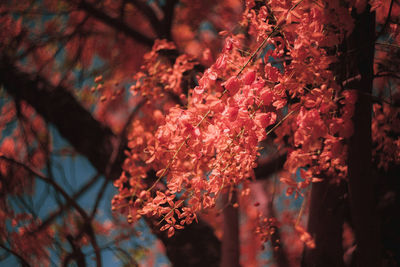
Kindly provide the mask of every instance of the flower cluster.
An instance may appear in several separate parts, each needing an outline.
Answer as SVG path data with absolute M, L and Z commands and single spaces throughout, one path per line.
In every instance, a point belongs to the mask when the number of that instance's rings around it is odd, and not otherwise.
M 163 223 L 160 229 L 167 230 L 170 237 L 177 230 L 197 219 L 196 213 L 202 210 L 215 207 L 218 196 L 223 192 L 229 191 L 253 177 L 260 150 L 260 142 L 271 136 L 279 148 L 285 148 L 289 151 L 284 170 L 281 175 L 281 181 L 288 185 L 287 194 L 299 194 L 313 182 L 317 182 L 327 178 L 333 181 L 345 178 L 347 174 L 346 155 L 346 141 L 352 134 L 351 119 L 356 99 L 353 91 L 345 90 L 335 83 L 333 65 L 336 59 L 334 49 L 352 29 L 353 25 L 348 8 L 335 1 L 302 1 L 269 1 L 268 5 L 260 5 L 254 1 L 246 1 L 246 9 L 240 25 L 248 28 L 249 35 L 221 33 L 225 38 L 224 46 L 216 61 L 197 78 L 197 84 L 185 94 L 181 86 L 183 74 L 194 68 L 195 62 L 186 55 L 178 56 L 172 66 L 166 57 L 160 58 L 160 51 L 176 51 L 176 47 L 171 43 L 164 41 L 156 42 L 152 52 L 148 54 L 141 73 L 135 76 L 137 82 L 133 89 L 155 101 L 165 92 L 171 92 L 185 100 L 185 106 L 176 106 L 169 108 L 167 114 L 160 122 L 151 138 L 136 136 L 135 140 L 149 139 L 142 145 L 130 146 L 129 157 L 124 167 L 125 171 L 116 183 L 120 191 L 112 202 L 122 206 L 129 213 L 128 220 L 133 220 L 132 211 L 136 212 L 138 218 L 143 215 L 158 216 Z M 302 233 L 303 241 L 312 247 L 312 240 Z M 150 168 L 157 170 L 155 174 L 149 175 Z M 299 169 L 302 181 L 296 181 Z M 139 159 L 142 163 L 134 162 L 134 158 Z M 135 124 L 134 131 L 141 126 Z M 144 150 L 147 157 L 141 157 Z

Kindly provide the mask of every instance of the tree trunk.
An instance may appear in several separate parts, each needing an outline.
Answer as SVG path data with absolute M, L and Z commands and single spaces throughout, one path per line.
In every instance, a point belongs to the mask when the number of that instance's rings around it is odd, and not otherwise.
M 356 253 L 356 267 L 377 267 L 381 266 L 381 255 L 379 225 L 376 209 L 376 193 L 374 189 L 375 183 L 373 178 L 371 165 L 372 161 L 371 130 L 371 124 L 372 108 L 371 99 L 373 76 L 374 45 L 375 41 L 375 13 L 370 13 L 368 6 L 363 13 L 352 15 L 355 19 L 355 28 L 348 40 L 347 45 L 349 53 L 356 51 L 355 55 L 349 58 L 355 63 L 352 67 L 356 69 L 361 77 L 360 81 L 351 89 L 356 89 L 358 98 L 355 106 L 355 110 L 353 118 L 354 132 L 349 144 L 348 161 L 349 191 L 349 197 L 352 221 L 355 233 L 357 246 Z
M 232 199 L 229 199 L 229 192 L 223 194 L 222 201 L 224 206 L 223 211 L 223 232 L 221 256 L 221 267 L 239 267 L 240 250 L 239 241 L 239 210 L 232 205 L 237 202 L 237 195 L 236 191 L 232 191 Z
M 343 182 L 339 185 L 331 183 L 329 178 L 328 178 L 321 182 L 313 183 L 311 191 L 310 206 L 310 210 L 308 224 L 308 231 L 314 239 L 316 245 L 314 249 L 305 247 L 302 262 L 302 267 L 343 267 L 344 265 L 343 259 L 342 236 L 342 229 L 344 221 L 345 199 L 345 187 Z
M 349 201 L 352 223 L 355 231 L 357 247 L 356 254 L 356 267 L 380 267 L 380 242 L 375 200 L 374 184 L 371 169 L 371 117 L 372 113 L 371 98 L 373 74 L 373 68 L 375 33 L 375 15 L 369 11 L 369 6 L 363 13 L 358 14 L 353 10 L 353 17 L 355 21 L 355 27 L 352 33 L 341 46 L 342 52 L 342 58 L 333 68 L 339 82 L 349 79 L 353 80 L 346 85 L 347 89 L 357 89 L 358 98 L 353 118 L 354 133 L 349 143 L 348 160 L 348 183 Z M 344 266 L 343 260 L 342 237 L 342 227 L 344 220 L 344 208 L 335 211 L 335 207 L 346 207 L 346 202 L 340 203 L 346 191 L 342 186 L 335 186 L 325 181 L 321 183 L 313 184 L 311 196 L 310 211 L 308 230 L 315 239 L 316 245 L 315 250 L 305 249 L 302 266 Z M 350 79 L 357 76 L 361 77 L 360 80 Z

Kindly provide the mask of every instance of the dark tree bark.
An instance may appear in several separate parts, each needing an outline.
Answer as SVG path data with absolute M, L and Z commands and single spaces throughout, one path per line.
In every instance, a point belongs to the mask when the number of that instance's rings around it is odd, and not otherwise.
M 114 148 L 114 144 L 116 137 L 109 128 L 100 123 L 87 111 L 81 105 L 69 91 L 61 86 L 55 87 L 49 83 L 46 79 L 39 75 L 34 75 L 21 71 L 6 57 L 2 57 L 0 61 L 0 83 L 4 86 L 8 93 L 18 101 L 23 100 L 33 107 L 45 120 L 53 124 L 64 138 L 74 147 L 76 151 L 87 157 L 89 161 L 99 172 L 104 174 L 111 154 Z M 121 171 L 121 165 L 113 171 L 111 177 L 114 179 L 118 178 Z M 117 166 L 122 164 L 114 164 Z
M 230 194 L 232 194 L 231 199 L 229 199 L 229 192 L 224 193 L 222 198 L 223 208 L 223 231 L 224 231 L 222 240 L 221 261 L 221 267 L 239 267 L 240 250 L 239 231 L 239 212 L 238 208 L 233 206 L 234 202 L 235 204 L 237 200 L 236 190 Z
M 344 221 L 345 201 L 345 187 L 344 182 L 339 185 L 330 183 L 330 179 L 328 178 L 321 182 L 315 183 L 312 185 L 310 202 L 310 209 L 308 225 L 308 231 L 314 239 L 316 245 L 314 249 L 305 247 L 303 255 L 302 264 L 303 267 L 341 267 L 345 266 L 343 260 L 342 235 L 342 229 Z
M 379 227 L 379 222 L 376 210 L 376 194 L 374 178 L 372 174 L 372 154 L 371 127 L 372 105 L 370 96 L 372 92 L 375 33 L 375 13 L 370 13 L 369 6 L 362 14 L 353 14 L 355 21 L 355 28 L 348 40 L 348 51 L 356 51 L 354 55 L 350 58 L 354 64 L 353 67 L 362 78 L 356 83 L 352 89 L 356 89 L 358 97 L 353 118 L 354 129 L 354 133 L 350 141 L 348 156 L 349 190 L 349 196 L 351 213 L 351 217 L 355 233 L 357 246 L 356 253 L 356 267 L 376 267 L 381 266 L 381 243 Z
M 258 161 L 258 165 L 254 170 L 255 176 L 257 180 L 261 180 L 268 179 L 272 176 L 271 175 L 281 170 L 282 170 L 283 167 L 287 157 L 287 153 L 282 153 L 272 157 L 272 156 L 267 158 L 267 159 L 260 160 Z
M 168 258 L 174 267 L 202 267 L 206 266 L 215 267 L 219 267 L 221 258 L 221 244 L 214 234 L 213 230 L 205 223 L 199 219 L 199 223 L 194 222 L 183 229 L 176 231 L 174 235 L 170 238 L 167 237 L 166 231 L 163 232 L 159 231 L 159 227 L 158 220 L 149 218 L 145 220 L 152 230 L 153 233 L 162 241 L 166 248 L 166 253 Z

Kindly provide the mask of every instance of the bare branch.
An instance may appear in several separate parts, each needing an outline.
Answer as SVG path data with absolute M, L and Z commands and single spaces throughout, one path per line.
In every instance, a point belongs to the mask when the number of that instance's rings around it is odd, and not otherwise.
M 25 164 L 17 161 L 11 158 L 1 155 L 0 154 L 0 159 L 6 160 L 8 162 L 19 166 L 38 178 L 44 182 L 49 184 L 65 198 L 67 202 L 71 204 L 83 218 L 87 225 L 87 227 L 85 230 L 88 234 L 91 240 L 91 242 L 96 254 L 96 258 L 97 266 L 101 267 L 101 259 L 100 252 L 91 224 L 90 218 L 84 209 L 73 199 L 69 195 L 62 187 L 53 180 L 45 176 L 39 172 L 31 168 Z
M 145 2 L 147 1 L 137 0 L 128 0 L 128 2 L 135 6 L 138 10 L 142 12 L 149 21 L 152 26 L 153 30 L 157 33 L 158 37 L 163 37 L 162 31 L 162 27 L 161 23 L 153 9 Z
M 18 258 L 18 259 L 23 267 L 30 267 L 30 265 L 23 257 L 13 250 L 0 243 L 0 248 L 4 249 L 5 250 L 13 255 Z
M 390 6 L 389 8 L 387 17 L 384 24 L 383 25 L 379 33 L 375 36 L 375 40 L 377 40 L 381 35 L 382 37 L 382 35 L 386 29 L 389 23 L 392 10 L 394 2 L 394 0 L 391 0 Z

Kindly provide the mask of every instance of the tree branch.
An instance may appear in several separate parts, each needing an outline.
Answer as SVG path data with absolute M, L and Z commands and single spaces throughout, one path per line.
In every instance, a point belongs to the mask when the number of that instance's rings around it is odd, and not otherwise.
M 143 34 L 132 28 L 125 23 L 121 19 L 114 18 L 96 8 L 91 4 L 83 0 L 78 4 L 78 8 L 82 9 L 95 18 L 101 21 L 107 25 L 117 30 L 122 32 L 129 37 L 133 38 L 134 40 L 147 46 L 151 48 L 154 42 L 154 39 Z
M 375 40 L 376 40 L 383 34 L 387 27 L 389 23 L 392 10 L 393 6 L 394 0 L 391 0 L 390 6 L 389 8 L 387 17 L 385 22 L 383 26 L 382 27 L 381 31 L 375 36 Z
M 71 207 L 71 203 L 67 202 L 63 203 L 65 204 L 60 205 L 60 206 L 57 211 L 56 211 L 52 213 L 45 219 L 43 221 L 40 225 L 35 231 L 40 231 L 44 229 L 50 225 L 55 219 L 65 211 L 66 211 Z M 97 182 L 100 175 L 96 174 L 91 180 L 84 185 L 75 193 L 70 197 L 73 199 L 77 199 L 77 200 L 86 192 L 90 189 L 91 189 L 93 185 Z
M 55 125 L 62 136 L 80 153 L 85 156 L 100 173 L 105 173 L 107 164 L 110 156 L 113 150 L 113 143 L 116 138 L 109 128 L 106 127 L 93 118 L 91 114 L 83 108 L 69 91 L 61 86 L 56 87 L 52 85 L 44 78 L 38 75 L 33 75 L 19 70 L 15 66 L 8 58 L 2 57 L 0 65 L 0 84 L 4 85 L 6 91 L 16 99 L 23 100 L 35 108 L 38 113 L 47 121 Z M 118 178 L 121 171 L 121 167 L 112 169 L 109 178 Z M 122 163 L 121 159 L 118 163 Z
M 5 250 L 13 255 L 17 258 L 18 258 L 20 262 L 23 267 L 29 267 L 31 266 L 23 257 L 13 250 L 0 243 L 0 248 L 4 249 Z
M 287 157 L 287 153 L 282 153 L 274 157 L 270 157 L 266 159 L 258 161 L 258 166 L 254 169 L 255 175 L 257 180 L 262 180 L 267 179 L 273 174 L 282 169 Z
M 145 2 L 140 0 L 128 0 L 128 2 L 135 6 L 138 10 L 142 12 L 149 21 L 152 26 L 153 30 L 157 33 L 158 37 L 162 37 L 162 25 L 156 14 L 152 8 Z
M 163 28 L 163 32 L 164 36 L 162 37 L 168 38 L 166 39 L 171 40 L 171 32 L 175 6 L 178 2 L 178 0 L 167 0 L 163 9 L 164 15 L 164 17 L 162 21 Z
M 387 72 L 383 73 L 377 73 L 375 76 L 374 74 L 374 78 L 388 77 L 398 79 L 400 79 L 400 75 L 397 75 L 397 74 L 393 72 L 394 73 L 390 72 Z
M 84 209 L 73 199 L 69 195 L 62 187 L 53 180 L 45 176 L 39 172 L 34 170 L 28 166 L 11 158 L 6 157 L 1 155 L 0 158 L 1 159 L 18 166 L 24 169 L 30 173 L 44 182 L 51 185 L 51 186 L 65 198 L 67 202 L 71 204 L 77 211 L 85 221 L 88 227 L 85 231 L 87 232 L 91 240 L 92 245 L 95 251 L 97 267 L 101 267 L 102 266 L 100 253 L 99 248 L 97 244 L 96 238 L 93 234 L 93 229 L 91 225 L 91 221 L 90 218 Z
M 53 180 L 34 170 L 28 166 L 11 158 L 1 155 L 0 156 L 0 160 L 4 160 L 8 162 L 9 163 L 16 165 L 24 169 L 44 182 L 50 185 L 58 192 L 70 203 L 71 203 L 78 212 L 84 219 L 88 218 L 88 216 L 86 212 L 77 204 L 62 187 Z

